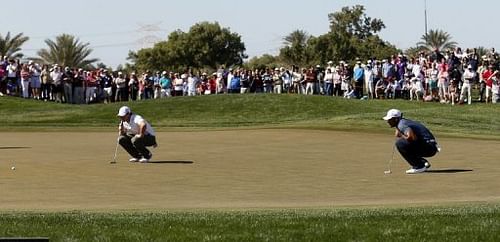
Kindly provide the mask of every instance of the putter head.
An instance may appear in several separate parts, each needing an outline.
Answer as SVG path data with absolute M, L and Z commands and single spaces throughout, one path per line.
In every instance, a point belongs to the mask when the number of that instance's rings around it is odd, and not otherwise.
M 116 161 L 110 161 L 110 164 L 116 164 Z
M 384 174 L 390 174 L 393 172 L 390 170 L 386 170 L 385 172 L 384 170 Z

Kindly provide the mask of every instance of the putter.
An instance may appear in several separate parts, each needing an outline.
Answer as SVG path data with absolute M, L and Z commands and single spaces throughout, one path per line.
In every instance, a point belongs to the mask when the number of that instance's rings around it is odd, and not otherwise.
M 118 137 L 117 138 L 115 151 L 112 161 L 110 161 L 110 164 L 116 164 L 116 160 L 119 143 L 119 139 L 121 134 L 121 131 L 123 127 L 123 122 L 120 122 L 119 128 L 120 130 L 118 134 Z
M 116 164 L 116 160 L 119 143 L 117 139 L 117 141 L 115 151 L 112 161 L 110 161 L 110 164 Z
M 391 166 L 392 164 L 395 151 L 395 145 L 393 145 L 392 154 L 387 167 L 388 169 L 384 171 L 384 174 L 390 174 L 392 173 Z

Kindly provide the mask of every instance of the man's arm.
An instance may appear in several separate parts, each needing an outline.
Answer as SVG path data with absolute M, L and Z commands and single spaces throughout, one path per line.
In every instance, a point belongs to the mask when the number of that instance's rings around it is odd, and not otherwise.
M 125 131 L 123 127 L 123 121 L 120 121 L 119 128 L 119 135 L 125 135 Z
M 399 138 L 402 138 L 410 142 L 412 142 L 416 140 L 417 138 L 415 134 L 411 128 L 407 128 L 406 132 L 405 133 L 401 132 L 396 126 L 395 136 Z
M 146 121 L 143 121 L 138 124 L 139 126 L 139 132 L 136 136 L 140 137 L 140 138 L 144 137 L 144 136 L 146 133 L 146 127 L 147 129 Z

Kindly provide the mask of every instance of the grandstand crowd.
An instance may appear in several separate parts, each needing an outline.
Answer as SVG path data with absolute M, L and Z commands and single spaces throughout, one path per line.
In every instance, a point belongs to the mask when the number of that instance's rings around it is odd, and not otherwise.
M 221 68 L 210 74 L 199 71 L 195 73 L 189 70 L 182 73 L 176 73 L 165 70 L 152 72 L 146 71 L 140 74 L 134 73 L 112 72 L 105 69 L 90 70 L 52 65 L 41 65 L 32 61 L 23 62 L 19 60 L 2 58 L 0 62 L 0 96 L 8 95 L 47 101 L 76 104 L 104 103 L 148 99 L 155 99 L 182 96 L 258 93 L 291 93 L 307 95 L 323 95 L 362 99 L 401 99 L 437 102 L 455 104 L 471 104 L 473 100 L 471 91 L 475 90 L 475 102 L 487 102 L 495 103 L 499 102 L 500 58 L 493 48 L 485 55 L 479 56 L 476 49 L 467 49 L 462 52 L 460 48 L 443 52 L 437 50 L 428 53 L 420 52 L 417 56 L 411 57 L 401 54 L 394 55 L 385 59 L 356 60 L 351 63 L 330 61 L 324 65 L 306 67 L 271 67 L 253 70 L 241 68 Z

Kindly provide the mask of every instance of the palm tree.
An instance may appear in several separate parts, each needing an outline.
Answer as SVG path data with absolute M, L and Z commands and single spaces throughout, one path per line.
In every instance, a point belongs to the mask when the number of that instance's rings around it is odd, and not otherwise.
M 63 34 L 56 37 L 55 41 L 48 39 L 44 42 L 48 45 L 48 49 L 42 49 L 39 51 L 37 53 L 41 61 L 48 64 L 58 64 L 61 66 L 77 67 L 84 68 L 89 67 L 93 63 L 98 61 L 100 59 L 87 59 L 93 50 L 89 47 L 89 43 L 81 43 L 79 39 L 67 34 Z
M 280 51 L 280 55 L 283 60 L 284 61 L 291 64 L 301 64 L 305 62 L 307 58 L 306 53 L 307 46 L 308 42 L 311 37 L 308 33 L 302 30 L 296 30 L 283 38 L 283 44 L 285 45 Z
M 22 58 L 23 54 L 18 52 L 21 50 L 21 46 L 27 41 L 29 40 L 29 37 L 25 36 L 24 37 L 22 32 L 16 35 L 11 38 L 11 35 L 9 31 L 5 37 L 4 39 L 0 33 L 0 56 L 6 56 L 8 59 L 13 58 Z
M 448 33 L 441 30 L 431 30 L 426 34 L 425 34 L 421 37 L 422 41 L 418 42 L 417 45 L 419 47 L 424 48 L 429 51 L 433 51 L 437 49 L 437 50 L 441 51 L 453 49 L 457 46 L 458 42 L 451 41 L 451 37 Z

